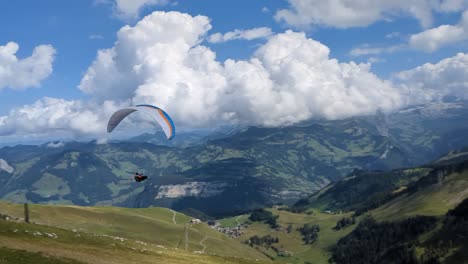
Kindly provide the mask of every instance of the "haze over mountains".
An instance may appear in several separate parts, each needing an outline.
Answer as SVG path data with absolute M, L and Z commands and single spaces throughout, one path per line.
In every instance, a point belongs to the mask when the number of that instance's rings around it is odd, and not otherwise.
M 194 209 L 209 215 L 224 215 L 282 202 L 290 204 L 345 176 L 355 169 L 387 170 L 396 168 L 411 167 L 427 163 L 454 149 L 468 145 L 468 102 L 454 102 L 436 103 L 408 108 L 394 113 L 350 118 L 342 120 L 304 123 L 299 126 L 272 128 L 251 127 L 234 133 L 229 129 L 210 136 L 189 135 L 181 141 L 181 147 L 170 147 L 137 141 L 156 141 L 146 134 L 129 142 L 109 143 L 105 144 L 72 142 L 61 143 L 57 142 L 36 146 L 25 146 L 5 147 L 0 150 L 0 157 L 3 161 L 0 173 L 0 198 L 16 202 L 53 203 L 85 205 L 120 205 L 130 207 L 167 206 L 178 210 Z M 142 171 L 151 178 L 142 184 L 134 183 L 130 176 L 137 170 Z

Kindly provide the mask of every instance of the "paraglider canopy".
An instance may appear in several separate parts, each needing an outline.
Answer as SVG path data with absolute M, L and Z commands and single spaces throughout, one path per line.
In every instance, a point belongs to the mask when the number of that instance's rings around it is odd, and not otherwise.
M 168 140 L 171 140 L 175 135 L 175 127 L 173 121 L 167 113 L 161 109 L 155 106 L 147 104 L 142 104 L 133 106 L 121 109 L 115 112 L 111 117 L 108 122 L 107 128 L 107 132 L 110 133 L 119 125 L 122 120 L 132 113 L 137 111 L 142 112 L 148 115 L 156 121 L 162 128 Z

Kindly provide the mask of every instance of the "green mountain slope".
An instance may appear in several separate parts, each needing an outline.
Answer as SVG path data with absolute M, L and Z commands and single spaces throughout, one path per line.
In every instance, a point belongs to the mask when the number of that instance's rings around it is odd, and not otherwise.
M 297 202 L 294 207 L 296 210 L 303 211 L 310 207 L 315 208 L 319 208 L 325 211 L 328 210 L 333 212 L 338 211 L 356 211 L 358 212 L 368 210 L 376 207 L 388 200 L 393 198 L 406 189 L 409 184 L 429 174 L 431 168 L 423 168 L 402 169 L 387 171 L 366 171 L 356 170 L 343 179 L 314 194 L 307 198 Z
M 326 263 L 333 256 L 335 263 L 467 263 L 468 259 L 465 252 L 468 239 L 468 221 L 465 215 L 468 202 L 468 159 L 453 158 L 453 153 L 462 153 L 458 150 L 440 158 L 444 163 L 435 162 L 426 166 L 385 172 L 381 171 L 356 171 L 348 177 L 328 186 L 310 197 L 301 201 L 287 211 L 274 209 L 269 210 L 278 216 L 277 223 L 281 226 L 275 230 L 265 223 L 255 222 L 246 227 L 245 234 L 237 239 L 244 241 L 254 236 L 262 237 L 268 234 L 280 238 L 278 242 L 268 246 L 263 245 L 254 246 L 258 250 L 269 254 L 271 258 L 289 263 Z M 319 229 L 317 241 L 309 245 L 304 244 L 297 228 L 306 224 L 318 225 Z M 454 209 L 461 219 L 455 219 L 447 212 Z M 281 251 L 271 250 L 274 247 Z M 415 229 L 414 225 L 423 229 Z
M 416 264 L 443 263 L 468 263 L 467 249 L 468 241 L 468 198 L 465 198 L 462 202 L 442 216 L 437 217 L 431 216 L 415 216 L 401 220 L 390 221 L 386 220 L 377 222 L 371 216 L 364 218 L 352 232 L 339 240 L 336 246 L 332 249 L 333 253 L 330 263 L 412 263 Z
M 210 140 L 202 145 L 184 148 L 166 147 L 147 143 L 127 142 L 104 144 L 71 142 L 52 148 L 48 145 L 7 147 L 0 149 L 0 156 L 14 171 L 10 173 L 4 169 L 0 169 L 0 197 L 11 201 L 24 202 L 90 205 L 117 205 L 130 207 L 167 206 L 180 210 L 192 209 L 213 215 L 230 214 L 280 202 L 291 203 L 340 179 L 357 168 L 367 170 L 385 170 L 404 167 L 410 167 L 431 161 L 452 149 L 454 145 L 468 145 L 468 121 L 468 103 L 435 104 L 407 109 L 392 114 L 352 118 L 343 120 L 317 122 L 300 126 L 277 128 L 262 128 L 252 127 L 226 137 Z M 132 181 L 131 176 L 137 169 L 150 176 L 148 181 L 138 184 Z
M 447 210 L 447 208 L 453 208 L 467 197 L 468 197 L 468 169 L 461 173 L 453 173 L 436 180 L 431 184 L 417 191 L 411 191 L 403 194 L 377 208 L 372 211 L 373 216 L 378 219 L 390 219 L 420 215 L 439 215 L 444 214 Z
M 387 215 L 383 214 L 382 219 L 398 213 L 406 213 L 410 215 L 415 215 L 422 210 L 427 214 L 432 210 L 436 215 L 445 213 L 447 206 L 452 206 L 458 203 L 468 195 L 468 188 L 466 171 L 468 167 L 468 157 L 464 148 L 460 150 L 450 152 L 431 163 L 423 166 L 405 169 L 399 169 L 388 171 L 373 171 L 355 170 L 351 174 L 304 199 L 299 200 L 293 207 L 295 211 L 305 211 L 309 208 L 317 208 L 322 210 L 339 211 L 355 211 L 357 215 L 378 207 L 379 212 L 393 208 L 394 211 Z M 437 209 L 439 203 L 442 211 Z M 417 203 L 419 205 L 411 205 Z M 419 210 L 412 209 L 414 207 Z
M 174 264 L 191 263 L 198 263 L 202 264 L 215 263 L 266 263 L 261 260 L 225 257 L 196 253 L 130 239 L 105 235 L 91 234 L 79 231 L 74 231 L 36 224 L 29 224 L 0 220 L 0 260 L 4 263 L 68 263 L 72 264 L 83 263 L 101 264 L 120 263 L 170 263 Z
M 32 222 L 44 225 L 63 228 L 69 230 L 76 230 L 81 232 L 103 236 L 119 237 L 174 248 L 185 248 L 185 225 L 191 218 L 185 215 L 163 208 L 132 209 L 115 207 L 91 207 L 36 205 L 30 205 L 30 218 Z M 188 225 L 188 246 L 191 251 L 203 251 L 204 253 L 225 256 L 264 259 L 263 255 L 212 229 L 203 224 Z M 0 212 L 11 216 L 20 217 L 23 213 L 22 205 L 0 203 Z
M 451 151 L 447 154 L 440 157 L 431 163 L 438 165 L 447 165 L 463 161 L 468 159 L 468 147 L 464 147 L 466 148 L 458 149 L 460 150 Z
M 465 253 L 468 234 L 466 216 L 466 207 L 468 196 L 468 160 L 453 158 L 452 152 L 437 160 L 445 160 L 443 164 L 436 162 L 420 167 L 388 171 L 354 171 L 353 175 L 328 186 L 316 194 L 306 208 L 306 213 L 293 213 L 298 208 L 283 206 L 268 209 L 276 219 L 276 227 L 269 222 L 250 220 L 248 214 L 219 221 L 224 225 L 232 227 L 241 224 L 239 236 L 231 238 L 202 223 L 188 227 L 188 246 L 191 251 L 199 251 L 223 257 L 216 260 L 205 254 L 195 256 L 192 263 L 242 261 L 231 257 L 245 257 L 251 259 L 268 259 L 288 263 L 329 263 L 330 257 L 337 263 L 391 263 L 396 259 L 410 263 L 462 263 L 468 259 Z M 89 238 L 76 251 L 80 257 L 71 254 L 70 249 L 78 241 L 49 244 L 56 240 L 40 236 L 24 232 L 14 232 L 18 227 L 0 229 L 9 230 L 7 235 L 0 232 L 0 248 L 6 247 L 10 250 L 24 249 L 35 252 L 39 251 L 46 255 L 24 255 L 31 258 L 55 257 L 54 261 L 87 260 L 86 252 L 95 252 L 100 256 L 118 244 L 122 247 L 112 260 L 116 263 L 135 260 L 141 253 L 133 250 L 145 245 L 144 261 L 151 262 L 155 250 L 160 249 L 156 245 L 164 246 L 167 250 L 155 253 L 163 261 L 174 257 L 174 263 L 183 263 L 191 258 L 191 253 L 183 252 L 185 235 L 184 224 L 190 217 L 162 208 L 133 208 L 31 205 L 31 220 L 41 225 L 37 228 L 62 228 L 74 239 L 81 239 L 76 234 Z M 0 209 L 3 213 L 19 217 L 24 213 L 21 205 L 1 203 Z M 316 238 L 307 243 L 301 229 L 307 226 L 317 226 Z M 62 232 L 39 229 L 41 233 Z M 16 233 L 27 236 L 23 238 L 13 237 Z M 339 193 L 350 190 L 343 198 Z M 324 212 L 334 207 L 334 212 Z M 362 252 L 370 252 L 366 258 Z M 242 244 L 248 241 L 253 246 Z M 40 240 L 36 245 L 35 236 Z M 379 200 L 381 196 L 387 198 Z

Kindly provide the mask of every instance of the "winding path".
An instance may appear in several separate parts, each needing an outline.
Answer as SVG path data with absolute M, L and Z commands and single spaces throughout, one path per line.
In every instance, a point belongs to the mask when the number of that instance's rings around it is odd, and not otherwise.
M 202 246 L 203 246 L 202 252 L 205 253 L 206 247 L 208 247 L 204 244 L 203 244 L 209 237 L 210 236 L 206 236 L 198 243 Z
M 174 224 L 177 224 L 176 219 L 177 212 L 173 211 L 175 210 L 169 209 L 173 214 L 172 220 Z
M 236 217 L 235 221 L 236 221 L 238 226 L 242 225 L 241 224 L 239 221 L 239 218 L 243 216 L 242 215 L 238 215 L 240 216 Z

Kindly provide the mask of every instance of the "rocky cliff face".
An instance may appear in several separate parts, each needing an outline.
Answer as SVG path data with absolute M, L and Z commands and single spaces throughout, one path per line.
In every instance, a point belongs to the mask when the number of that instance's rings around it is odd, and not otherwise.
M 228 183 L 222 182 L 188 182 L 183 184 L 169 185 L 165 185 L 155 186 L 157 189 L 157 194 L 155 199 L 171 198 L 192 197 L 208 197 L 215 196 L 220 194 L 228 187 Z
M 7 172 L 11 174 L 12 173 L 14 172 L 14 168 L 8 164 L 5 160 L 1 159 L 0 160 L 0 171 L 2 171 L 2 170 Z

